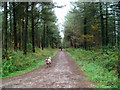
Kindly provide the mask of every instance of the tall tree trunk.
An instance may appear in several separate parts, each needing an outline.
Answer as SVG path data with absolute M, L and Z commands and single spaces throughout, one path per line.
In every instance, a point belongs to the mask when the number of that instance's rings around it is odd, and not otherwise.
M 24 48 L 24 54 L 27 54 L 27 47 L 28 35 L 28 2 L 26 2 L 26 19 L 25 32 L 25 40 L 24 45 L 25 43 Z
M 107 46 L 109 42 L 108 39 L 108 12 L 107 1 L 106 4 L 106 46 Z
M 45 44 L 46 40 L 45 42 L 46 38 L 45 40 L 46 36 L 45 33 L 46 35 L 45 31 L 46 33 L 45 26 L 45 19 L 44 21 L 44 25 L 43 30 L 43 34 L 42 47 L 42 51 L 45 47 Z
M 22 45 L 21 46 L 22 41 L 22 29 L 21 28 L 22 22 L 20 17 L 19 24 L 19 48 L 21 51 Z
M 24 36 L 25 38 L 24 30 L 25 26 L 24 23 L 25 25 L 25 20 L 23 16 L 22 23 L 22 48 L 24 48 Z
M 10 10 L 10 44 L 10 48 L 12 48 L 12 11 Z M 13 7 L 12 6 L 11 1 L 9 4 L 10 5 L 10 9 Z
M 86 36 L 87 34 L 87 29 L 86 25 L 87 23 L 87 19 L 85 14 L 86 12 L 86 7 L 85 9 L 86 3 L 85 1 L 84 6 L 84 13 L 85 11 L 84 16 L 84 35 Z M 86 38 L 87 37 L 84 37 L 84 49 L 87 49 L 87 45 Z
M 100 1 L 100 12 L 101 24 L 101 34 L 102 42 L 102 46 L 106 45 L 105 44 L 104 31 L 104 22 L 103 18 L 103 14 L 102 10 L 103 12 L 102 7 L 102 3 Z
M 112 32 L 112 46 L 115 46 L 115 37 L 116 25 L 116 21 L 115 23 L 116 19 L 116 14 L 114 10 L 114 30 Z
M 120 16 L 118 16 L 118 46 L 120 50 Z M 120 15 L 120 0 L 118 3 L 118 15 Z
M 5 2 L 4 5 L 4 25 L 5 35 L 4 34 L 5 41 L 5 49 L 4 47 L 5 51 L 5 54 L 4 52 L 5 56 L 6 58 L 7 56 L 7 47 L 8 49 L 7 42 L 8 41 L 7 37 L 8 39 L 7 34 L 7 23 L 8 25 L 7 20 L 7 2 Z
M 86 24 L 87 20 L 85 16 L 84 21 L 84 35 L 87 35 L 87 31 Z M 84 39 L 84 48 L 87 49 L 87 44 L 85 36 Z
M 16 21 L 16 13 L 15 6 L 15 2 L 11 3 L 13 4 L 13 20 L 14 32 L 14 48 L 16 51 L 17 47 L 17 34 Z
M 33 15 L 34 9 L 34 2 L 32 2 L 32 10 L 31 8 L 32 14 L 32 22 L 31 20 L 32 25 L 31 30 L 32 28 L 32 47 L 33 47 L 32 51 L 35 52 L 35 46 L 34 33 L 34 13 Z

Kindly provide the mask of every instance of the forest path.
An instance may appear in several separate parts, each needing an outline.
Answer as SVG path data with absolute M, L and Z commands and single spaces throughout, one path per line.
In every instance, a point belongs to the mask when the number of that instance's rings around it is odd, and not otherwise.
M 3 87 L 8 88 L 95 88 L 95 85 L 87 79 L 87 77 L 85 76 L 83 71 L 79 70 L 79 68 L 74 60 L 64 51 L 59 51 L 56 56 L 52 58 L 52 62 L 51 67 L 47 68 L 48 67 L 44 66 L 35 70 L 25 74 L 11 78 L 3 79 Z

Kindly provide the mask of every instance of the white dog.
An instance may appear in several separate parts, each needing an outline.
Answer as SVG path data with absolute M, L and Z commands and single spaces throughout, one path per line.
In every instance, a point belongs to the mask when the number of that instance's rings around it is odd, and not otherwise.
M 50 58 L 49 56 L 48 61 L 51 65 L 52 60 L 51 62 L 51 57 Z

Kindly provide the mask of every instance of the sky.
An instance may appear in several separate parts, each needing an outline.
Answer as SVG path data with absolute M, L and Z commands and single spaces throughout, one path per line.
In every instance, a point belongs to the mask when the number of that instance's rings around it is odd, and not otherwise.
M 53 2 L 56 2 L 58 6 L 64 6 L 65 4 L 65 7 L 59 8 L 55 8 L 54 10 L 58 20 L 58 22 L 57 22 L 59 26 L 60 34 L 63 39 L 64 35 L 63 32 L 64 28 L 63 25 L 65 21 L 65 17 L 72 6 L 70 3 L 72 1 L 76 1 L 74 0 L 53 0 Z

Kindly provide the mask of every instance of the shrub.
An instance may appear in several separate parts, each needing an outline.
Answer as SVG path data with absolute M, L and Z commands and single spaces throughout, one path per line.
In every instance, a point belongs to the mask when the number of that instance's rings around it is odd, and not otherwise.
M 100 49 L 101 50 L 91 50 L 77 49 L 71 48 L 73 49 L 67 49 L 67 52 L 76 60 L 78 64 L 81 68 L 83 70 L 87 73 L 86 74 L 90 79 L 91 80 L 97 83 L 97 87 L 100 88 L 117 88 L 118 86 L 118 75 L 117 71 L 118 65 L 118 56 L 116 51 L 111 49 L 105 49 L 104 47 L 104 51 Z
M 42 50 L 38 48 L 37 48 L 35 53 L 30 52 L 26 55 L 23 54 L 23 52 L 18 50 L 19 51 L 15 51 L 11 50 L 7 52 L 10 52 L 8 53 L 8 57 L 12 57 L 11 58 L 7 60 L 8 59 L 2 59 L 2 77 L 6 77 L 8 75 L 17 71 L 20 71 L 25 70 L 30 67 L 34 67 L 35 65 L 35 68 L 38 64 L 38 67 L 45 64 L 45 62 L 43 63 L 44 60 L 50 56 L 53 56 L 55 54 L 56 50 L 52 49 L 48 48 L 50 49 L 46 49 Z

